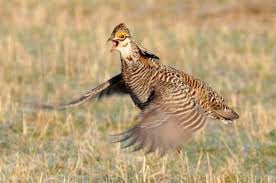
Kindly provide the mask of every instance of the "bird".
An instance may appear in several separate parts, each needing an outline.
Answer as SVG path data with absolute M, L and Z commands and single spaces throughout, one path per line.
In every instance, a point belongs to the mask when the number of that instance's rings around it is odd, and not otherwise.
M 205 83 L 189 74 L 169 66 L 162 64 L 158 56 L 135 41 L 125 23 L 121 23 L 116 25 L 107 41 L 112 43 L 111 52 L 116 51 L 120 53 L 121 71 L 122 72 L 84 94 L 77 99 L 67 103 L 55 105 L 37 105 L 37 107 L 48 109 L 57 109 L 62 110 L 78 106 L 87 101 L 94 98 L 100 99 L 114 94 L 129 95 L 134 103 L 140 110 L 140 112 L 135 119 L 136 124 L 123 132 L 111 135 L 113 143 L 121 143 L 122 148 L 130 148 L 134 151 L 143 150 L 145 154 L 156 152 L 161 156 L 178 149 L 186 142 L 205 126 L 207 120 L 212 119 L 230 122 L 239 119 L 239 114 L 226 104 L 222 96 Z

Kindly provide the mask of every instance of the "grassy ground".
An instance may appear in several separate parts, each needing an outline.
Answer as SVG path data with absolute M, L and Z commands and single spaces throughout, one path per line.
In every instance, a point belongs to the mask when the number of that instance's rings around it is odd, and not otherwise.
M 207 1 L 171 1 L 167 3 L 151 0 L 142 3 L 138 1 L 90 1 L 54 0 L 44 1 L 24 0 L 10 1 L 0 0 L 0 153 L 0 182 L 168 182 L 276 182 L 276 19 L 275 4 L 270 1 L 241 1 L 219 0 Z M 230 105 L 240 113 L 240 118 L 234 125 L 225 125 L 214 120 L 191 142 L 184 146 L 181 154 L 172 153 L 160 159 L 154 155 L 144 156 L 139 152 L 134 154 L 120 150 L 119 146 L 108 141 L 108 135 L 126 128 L 135 122 L 134 117 L 138 112 L 128 97 L 113 97 L 97 102 L 92 102 L 79 108 L 61 112 L 29 111 L 22 106 L 22 102 L 44 102 L 55 103 L 68 101 L 121 71 L 118 53 L 109 54 L 110 45 L 105 43 L 115 25 L 124 21 L 130 28 L 135 38 L 147 48 L 159 55 L 163 63 L 173 66 L 202 79 L 224 96 Z

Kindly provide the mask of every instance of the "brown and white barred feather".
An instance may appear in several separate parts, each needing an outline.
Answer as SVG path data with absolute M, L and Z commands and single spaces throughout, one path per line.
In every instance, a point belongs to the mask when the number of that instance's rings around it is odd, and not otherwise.
M 237 119 L 238 115 L 232 110 L 224 104 L 224 99 L 203 82 L 189 75 L 177 70 L 164 65 L 155 59 L 146 57 L 139 52 L 139 47 L 136 42 L 132 42 L 133 54 L 126 59 L 122 59 L 122 72 L 126 87 L 127 87 L 134 102 L 142 111 L 137 125 L 134 126 L 124 133 L 114 136 L 116 142 L 122 142 L 124 147 L 133 146 L 134 150 L 138 150 L 144 148 L 148 152 L 158 151 L 162 155 L 172 149 L 176 149 L 184 142 L 192 136 L 195 132 L 203 127 L 208 116 L 216 119 L 229 120 Z
M 119 35 L 128 35 L 116 41 L 125 41 L 121 49 L 121 53 L 122 73 L 114 77 L 88 92 L 79 98 L 68 103 L 54 106 L 48 105 L 40 105 L 39 108 L 52 109 L 65 109 L 79 105 L 87 101 L 92 98 L 99 98 L 115 94 L 130 94 L 135 104 L 142 110 L 138 118 L 138 123 L 125 132 L 113 136 L 115 142 L 122 142 L 124 148 L 132 146 L 134 151 L 144 149 L 146 153 L 154 152 L 158 151 L 161 156 L 171 150 L 177 149 L 197 131 L 203 127 L 208 117 L 221 120 L 231 121 L 239 118 L 238 114 L 224 103 L 224 99 L 204 82 L 176 69 L 160 64 L 158 56 L 141 46 L 133 40 L 127 27 L 122 23 L 115 27 L 109 40 L 113 40 L 119 32 Z

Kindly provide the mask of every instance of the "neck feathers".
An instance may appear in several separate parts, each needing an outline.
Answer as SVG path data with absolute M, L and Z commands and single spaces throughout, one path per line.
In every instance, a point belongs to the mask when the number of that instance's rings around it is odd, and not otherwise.
M 151 59 L 154 59 L 159 60 L 159 57 L 155 55 L 155 54 L 143 47 L 134 41 L 132 40 L 126 44 L 125 49 L 121 50 L 120 55 L 122 60 L 131 61 L 140 61 L 145 64 L 149 62 L 150 62 Z

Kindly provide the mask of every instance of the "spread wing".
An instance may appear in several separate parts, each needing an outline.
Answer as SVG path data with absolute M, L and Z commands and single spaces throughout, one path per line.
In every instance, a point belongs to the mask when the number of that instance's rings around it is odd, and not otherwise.
M 118 74 L 112 78 L 89 91 L 80 96 L 79 98 L 71 101 L 67 103 L 54 105 L 40 104 L 30 104 L 32 107 L 37 108 L 51 110 L 62 110 L 78 106 L 93 98 L 97 98 L 99 99 L 103 97 L 108 96 L 115 94 L 128 94 L 128 91 L 125 85 L 121 74 Z
M 146 154 L 152 152 L 157 152 L 162 156 L 171 150 L 177 149 L 195 133 L 198 130 L 204 126 L 206 119 L 203 109 L 199 105 L 194 99 L 188 96 L 188 94 L 183 92 L 182 94 L 173 95 L 173 97 L 164 99 L 158 97 L 153 99 L 152 103 L 141 112 L 139 119 L 139 123 L 125 132 L 113 136 L 115 142 L 122 142 L 122 148 L 128 147 L 132 146 L 134 151 L 144 149 Z

